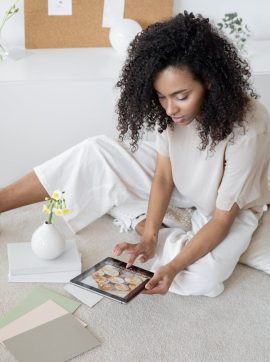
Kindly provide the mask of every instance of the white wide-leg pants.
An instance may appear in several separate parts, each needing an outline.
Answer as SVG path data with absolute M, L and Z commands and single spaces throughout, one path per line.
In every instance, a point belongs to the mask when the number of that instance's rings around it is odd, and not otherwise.
M 126 145 L 118 142 L 106 136 L 97 136 L 86 140 L 41 165 L 35 167 L 34 171 L 49 194 L 51 194 L 55 189 L 64 190 L 67 203 L 72 212 L 65 216 L 65 220 L 74 233 L 80 230 L 109 211 L 115 206 L 132 201 L 136 209 L 136 203 L 144 205 L 148 199 L 155 166 L 156 152 L 153 144 L 148 142 L 142 142 L 138 150 L 133 155 Z M 178 274 L 169 291 L 183 295 L 196 295 L 217 296 L 224 290 L 223 283 L 232 273 L 242 253 L 247 249 L 254 231 L 258 225 L 258 217 L 250 210 L 242 210 L 236 218 L 227 237 L 212 251 Z M 155 271 L 159 266 L 164 265 L 174 258 L 209 219 L 196 209 L 192 216 L 192 229 L 187 232 L 179 228 L 168 228 L 160 230 L 157 251 L 151 270 Z M 195 206 L 174 189 L 171 199 L 171 204 L 183 208 Z

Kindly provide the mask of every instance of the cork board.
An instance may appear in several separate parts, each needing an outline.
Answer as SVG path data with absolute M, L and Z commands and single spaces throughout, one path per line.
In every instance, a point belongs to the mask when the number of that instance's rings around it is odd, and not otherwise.
M 103 28 L 102 25 L 104 0 L 72 0 L 72 16 L 48 16 L 48 0 L 24 0 L 25 32 L 25 47 L 33 49 L 36 48 L 65 48 L 88 47 L 110 47 L 109 38 L 109 28 Z M 135 20 L 144 28 L 154 22 L 171 17 L 172 15 L 173 0 L 125 0 L 124 17 Z

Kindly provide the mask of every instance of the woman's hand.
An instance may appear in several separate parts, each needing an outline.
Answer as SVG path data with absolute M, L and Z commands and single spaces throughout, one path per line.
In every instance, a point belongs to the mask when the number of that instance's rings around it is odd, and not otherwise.
M 167 293 L 174 279 L 176 274 L 172 268 L 168 265 L 167 265 L 160 267 L 155 273 L 153 277 L 149 280 L 145 287 L 144 294 L 161 294 L 163 295 Z
M 152 239 L 153 240 L 147 240 L 141 239 L 139 243 L 135 244 L 133 244 L 125 242 L 117 244 L 114 248 L 114 253 L 118 256 L 122 254 L 122 252 L 126 251 L 130 256 L 130 257 L 127 263 L 127 268 L 134 264 L 135 260 L 140 256 L 139 260 L 144 263 L 145 262 L 152 258 L 155 254 L 156 244 L 156 240 Z

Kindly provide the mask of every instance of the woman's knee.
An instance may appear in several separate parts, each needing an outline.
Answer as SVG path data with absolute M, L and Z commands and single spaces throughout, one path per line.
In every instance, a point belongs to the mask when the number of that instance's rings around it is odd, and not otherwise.
M 216 263 L 212 264 L 200 263 L 200 259 L 199 261 L 190 266 L 185 270 L 179 273 L 176 277 L 174 282 L 175 284 L 175 288 L 179 289 L 180 293 L 184 295 L 209 296 L 213 297 L 221 294 L 224 288 L 222 283 L 230 276 L 232 271 L 227 268 L 221 264 Z

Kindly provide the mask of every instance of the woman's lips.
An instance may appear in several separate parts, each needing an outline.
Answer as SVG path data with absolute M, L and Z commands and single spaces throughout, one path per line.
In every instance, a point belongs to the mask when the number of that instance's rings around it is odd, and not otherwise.
M 178 123 L 183 123 L 185 120 L 184 116 L 180 116 L 182 117 L 171 117 L 173 121 L 173 122 Z

